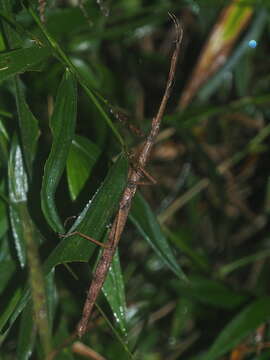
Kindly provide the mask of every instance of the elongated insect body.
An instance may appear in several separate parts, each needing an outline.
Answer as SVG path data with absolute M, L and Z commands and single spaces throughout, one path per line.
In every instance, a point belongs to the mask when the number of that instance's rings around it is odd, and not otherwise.
M 151 129 L 138 154 L 135 165 L 130 166 L 126 188 L 123 193 L 119 204 L 119 208 L 108 236 L 108 246 L 104 249 L 93 276 L 93 278 L 88 291 L 86 300 L 84 305 L 82 317 L 77 327 L 78 335 L 80 338 L 87 330 L 88 322 L 94 305 L 103 285 L 105 280 L 114 255 L 126 223 L 130 209 L 132 200 L 135 194 L 140 181 L 145 172 L 144 168 L 146 167 L 149 156 L 159 130 L 160 124 L 164 114 L 172 86 L 176 70 L 176 66 L 180 48 L 183 32 L 178 20 L 174 15 L 169 13 L 170 16 L 174 23 L 176 31 L 175 49 L 172 55 L 170 69 L 166 86 L 158 111 L 152 122 Z

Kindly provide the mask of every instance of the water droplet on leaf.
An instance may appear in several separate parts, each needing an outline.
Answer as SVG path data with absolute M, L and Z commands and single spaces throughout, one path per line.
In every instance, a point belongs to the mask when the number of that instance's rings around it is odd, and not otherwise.
M 257 46 L 257 41 L 255 40 L 250 40 L 248 44 L 249 47 L 252 48 L 256 48 Z

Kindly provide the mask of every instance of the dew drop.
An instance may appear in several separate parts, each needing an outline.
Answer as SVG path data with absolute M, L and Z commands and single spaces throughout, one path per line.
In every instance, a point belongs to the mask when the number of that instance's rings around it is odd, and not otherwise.
M 251 40 L 248 42 L 248 46 L 251 48 L 256 48 L 257 46 L 257 41 L 255 40 Z

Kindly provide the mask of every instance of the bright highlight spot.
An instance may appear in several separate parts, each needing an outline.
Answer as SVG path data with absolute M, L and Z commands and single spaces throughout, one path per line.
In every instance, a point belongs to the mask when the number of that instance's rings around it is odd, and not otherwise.
M 255 40 L 250 40 L 248 44 L 249 47 L 252 48 L 256 48 L 257 44 L 257 41 Z

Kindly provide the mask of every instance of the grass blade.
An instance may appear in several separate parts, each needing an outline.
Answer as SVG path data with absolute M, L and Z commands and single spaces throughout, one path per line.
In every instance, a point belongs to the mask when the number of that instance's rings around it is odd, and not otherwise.
M 23 85 L 18 77 L 15 78 L 16 96 L 16 102 L 19 120 L 20 131 L 23 151 L 23 155 L 25 162 L 29 178 L 32 172 L 32 164 L 36 155 L 36 150 L 38 138 L 40 133 L 38 126 L 38 122 L 30 110 L 25 100 L 23 89 Z
M 233 348 L 238 344 L 253 331 L 262 323 L 268 321 L 270 316 L 270 308 L 269 306 L 270 298 L 266 296 L 255 301 L 242 310 L 221 332 L 210 349 L 203 358 L 203 360 L 214 360 L 219 358 Z
M 47 58 L 50 54 L 50 49 L 47 47 L 42 46 L 42 47 L 36 45 L 28 48 L 9 51 L 0 54 L 0 82 L 7 79 L 12 76 L 29 71 L 31 71 L 32 66 L 42 61 Z
M 126 311 L 126 304 L 124 287 L 124 283 L 121 269 L 119 255 L 118 250 L 114 256 L 113 261 L 111 266 L 107 277 L 103 286 L 102 290 L 113 312 L 113 314 L 117 322 L 120 327 L 123 336 L 127 336 Z
M 159 224 L 155 216 L 150 208 L 148 204 L 141 195 L 137 193 L 133 201 L 131 211 L 129 216 L 131 220 L 135 225 L 138 230 L 144 238 L 151 246 L 155 252 L 166 265 L 182 280 L 186 280 L 186 276 L 185 276 L 176 259 L 172 251 L 170 246 L 162 232 Z
M 73 140 L 67 160 L 67 178 L 71 199 L 74 200 L 76 199 L 83 188 L 85 184 L 89 178 L 93 168 L 98 159 L 100 154 L 100 150 L 94 143 L 90 141 L 86 138 L 81 136 L 75 136 L 74 140 Z
M 104 234 L 112 216 L 118 204 L 119 198 L 126 183 L 127 175 L 127 162 L 124 157 L 120 157 L 110 170 L 104 182 L 91 200 L 87 204 L 80 214 L 69 232 L 72 232 L 76 230 L 88 235 L 97 240 L 101 240 Z M 92 254 L 96 246 L 92 243 L 84 239 L 77 235 L 66 238 L 64 238 L 54 250 L 46 261 L 45 266 L 46 272 L 50 271 L 55 266 L 63 263 L 80 261 L 87 262 Z
M 53 141 L 51 151 L 45 165 L 41 193 L 41 204 L 44 215 L 48 223 L 55 232 L 65 232 L 57 211 L 55 201 L 55 193 L 61 177 L 65 168 L 69 150 L 74 137 L 77 111 L 77 98 L 76 81 L 73 75 L 67 70 L 64 75 L 58 90 L 55 108 L 51 120 L 50 125 L 53 137 Z

